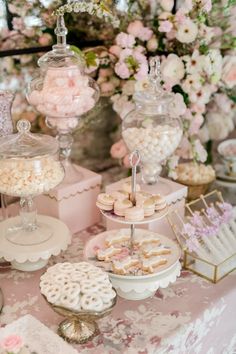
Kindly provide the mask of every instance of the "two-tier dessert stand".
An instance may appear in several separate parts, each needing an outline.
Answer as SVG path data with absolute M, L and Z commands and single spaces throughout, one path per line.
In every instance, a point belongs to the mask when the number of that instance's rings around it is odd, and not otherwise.
M 172 252 L 171 260 L 166 266 L 162 266 L 159 272 L 145 275 L 119 275 L 109 271 L 109 276 L 111 281 L 119 296 L 126 299 L 133 300 L 140 300 L 154 295 L 159 287 L 165 288 L 171 283 L 175 282 L 176 278 L 180 275 L 181 266 L 179 261 L 180 257 L 180 249 L 176 243 L 164 236 L 155 234 L 161 241 L 164 241 L 167 246 L 171 248 Z M 100 211 L 107 218 L 125 225 L 130 225 L 130 229 L 124 229 L 123 231 L 130 233 L 130 243 L 129 247 L 130 255 L 133 254 L 135 235 L 142 233 L 143 236 L 150 234 L 150 231 L 136 228 L 136 226 L 160 220 L 168 214 L 168 206 L 159 212 L 155 212 L 153 216 L 148 217 L 141 221 L 132 222 L 126 220 L 122 217 L 116 216 L 113 212 Z M 98 246 L 104 245 L 105 237 L 118 231 L 114 230 L 112 231 L 107 231 L 97 235 L 86 244 L 84 252 L 84 255 L 86 259 L 94 260 L 94 249 Z M 131 200 L 135 206 L 136 200 L 136 181 L 137 167 L 140 160 L 140 156 L 138 151 L 134 151 L 130 156 L 130 162 L 132 169 Z M 95 265 L 99 265 L 98 261 Z

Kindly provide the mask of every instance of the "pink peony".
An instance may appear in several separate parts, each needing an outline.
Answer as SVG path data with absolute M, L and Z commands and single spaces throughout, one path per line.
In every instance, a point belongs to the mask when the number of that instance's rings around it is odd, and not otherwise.
M 109 52 L 119 58 L 120 54 L 122 50 L 122 49 L 121 47 L 117 45 L 114 45 L 110 47 Z
M 50 44 L 52 42 L 52 38 L 50 34 L 48 33 L 44 33 L 43 35 L 39 37 L 39 41 L 38 39 L 40 45 L 42 46 L 46 46 Z
M 185 23 L 183 22 L 186 20 L 185 11 L 181 8 L 180 8 L 175 15 L 175 19 L 178 23 L 179 24 Z
M 115 71 L 118 76 L 123 79 L 127 79 L 129 78 L 131 74 L 127 65 L 123 62 L 119 62 L 117 63 L 116 63 L 115 67 Z
M 171 31 L 173 27 L 173 24 L 168 20 L 164 21 L 161 21 L 161 23 L 158 29 L 160 32 L 164 32 L 167 33 Z
M 136 21 L 132 22 L 128 25 L 127 32 L 135 37 L 137 37 L 138 38 L 141 31 L 142 31 L 143 27 L 144 27 L 142 22 L 139 20 L 134 20 Z
M 9 336 L 3 339 L 0 343 L 0 347 L 8 352 L 14 353 L 14 354 L 19 352 L 19 351 L 23 346 L 23 341 L 21 337 L 16 335 L 9 335 Z
M 112 145 L 110 152 L 111 156 L 116 159 L 121 159 L 125 157 L 125 156 L 128 152 L 127 148 L 123 140 L 123 139 L 120 140 Z
M 124 33 L 123 31 L 116 36 L 116 44 L 122 48 L 133 48 L 135 44 L 135 39 L 133 35 Z

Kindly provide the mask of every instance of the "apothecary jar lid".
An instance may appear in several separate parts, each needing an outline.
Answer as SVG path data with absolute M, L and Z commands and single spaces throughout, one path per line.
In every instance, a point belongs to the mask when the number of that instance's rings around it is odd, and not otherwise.
M 51 136 L 39 134 L 34 134 L 30 133 L 31 124 L 28 120 L 22 119 L 17 122 L 17 133 L 6 136 L 0 138 L 0 159 L 21 158 L 33 158 L 45 156 L 52 155 L 56 154 L 59 150 L 59 146 L 57 140 Z

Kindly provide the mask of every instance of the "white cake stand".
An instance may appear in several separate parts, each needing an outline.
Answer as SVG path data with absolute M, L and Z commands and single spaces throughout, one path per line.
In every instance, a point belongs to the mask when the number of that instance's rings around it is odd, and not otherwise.
M 50 257 L 58 255 L 60 252 L 66 250 L 68 246 L 71 242 L 71 234 L 68 228 L 64 223 L 57 219 L 47 216 L 41 215 L 37 215 L 37 221 L 49 225 L 52 229 L 52 236 L 46 241 L 42 243 L 28 246 L 15 244 L 9 241 L 6 237 L 6 230 L 14 224 L 20 224 L 20 218 L 19 216 L 12 218 L 10 218 L 0 223 L 0 258 L 3 257 L 7 261 L 11 262 L 13 268 L 18 270 L 25 271 L 34 271 L 45 267 Z

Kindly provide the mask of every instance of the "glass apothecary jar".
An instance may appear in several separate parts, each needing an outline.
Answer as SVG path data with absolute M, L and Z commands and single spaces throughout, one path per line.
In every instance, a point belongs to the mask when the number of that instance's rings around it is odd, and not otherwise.
M 26 120 L 20 120 L 17 124 L 18 133 L 10 135 L 0 138 L 0 193 L 11 196 L 20 197 L 20 209 L 21 223 L 18 225 L 12 225 L 6 232 L 7 239 L 13 243 L 21 245 L 28 245 L 39 244 L 48 240 L 52 235 L 52 231 L 49 225 L 38 223 L 36 216 L 37 212 L 33 201 L 33 197 L 47 192 L 58 185 L 64 179 L 64 170 L 59 158 L 59 146 L 57 140 L 50 136 L 30 133 L 30 123 Z
M 133 97 L 136 105 L 135 109 L 124 118 L 122 126 L 122 136 L 130 152 L 138 149 L 141 159 L 141 169 L 143 182 L 147 184 L 155 184 L 161 171 L 163 162 L 174 153 L 180 142 L 182 137 L 182 124 L 180 119 L 171 116 L 169 112 L 171 112 L 170 108 L 174 101 L 174 95 L 163 90 L 161 85 L 160 68 L 160 63 L 159 58 L 155 57 L 150 60 L 150 71 L 148 80 L 145 89 L 141 91 L 136 91 Z
M 74 168 L 69 159 L 73 142 L 72 131 L 77 126 L 79 118 L 94 108 L 99 98 L 100 94 L 98 86 L 94 80 L 84 73 L 86 65 L 82 55 L 75 53 L 67 43 L 66 38 L 68 32 L 62 15 L 57 17 L 57 24 L 55 29 L 55 33 L 57 37 L 57 44 L 52 46 L 52 51 L 45 54 L 37 61 L 40 69 L 38 75 L 30 82 L 27 92 L 27 98 L 29 103 L 46 118 L 46 122 L 49 127 L 57 130 L 57 136 L 61 151 L 61 155 L 66 172 L 65 183 L 74 183 L 81 179 L 80 173 Z

